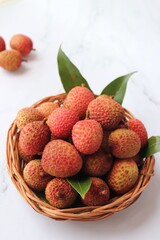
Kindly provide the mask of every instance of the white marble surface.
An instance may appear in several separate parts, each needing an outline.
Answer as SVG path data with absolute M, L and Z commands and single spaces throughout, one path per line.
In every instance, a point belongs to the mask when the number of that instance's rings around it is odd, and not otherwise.
M 6 160 L 5 147 L 7 131 L 17 112 L 21 108 L 27 106 L 44 97 L 62 92 L 63 88 L 59 79 L 56 60 L 57 51 L 61 43 L 63 49 L 81 71 L 94 91 L 98 94 L 114 78 L 132 71 L 139 71 L 132 78 L 129 83 L 125 100 L 123 105 L 132 111 L 146 126 L 150 135 L 160 135 L 160 37 L 160 0 L 154 0 L 81 0 L 45 0 L 41 1 L 35 0 L 0 0 L 0 33 L 6 40 L 8 48 L 11 36 L 16 33 L 24 33 L 33 39 L 36 50 L 28 57 L 28 61 L 17 72 L 9 73 L 0 68 L 0 189 L 0 240 L 23 240 L 78 239 L 120 239 L 126 240 L 131 239 L 159 239 L 160 205 L 160 154 L 155 155 L 156 159 L 155 174 L 149 186 L 135 203 L 127 209 L 104 220 L 96 222 L 58 222 L 36 213 L 21 197 L 10 180 L 6 168 Z

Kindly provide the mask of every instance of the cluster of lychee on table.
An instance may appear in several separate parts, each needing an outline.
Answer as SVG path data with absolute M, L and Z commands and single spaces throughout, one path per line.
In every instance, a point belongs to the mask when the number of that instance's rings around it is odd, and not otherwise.
M 43 192 L 48 202 L 53 206 L 57 208 L 67 208 L 80 203 L 80 206 L 98 206 L 107 204 L 112 197 L 124 194 L 134 187 L 139 177 L 139 166 L 144 163 L 139 154 L 140 150 L 146 145 L 148 137 L 146 129 L 141 121 L 133 118 L 129 119 L 125 116 L 125 111 L 123 107 L 110 96 L 104 95 L 95 96 L 89 89 L 84 86 L 76 86 L 69 91 L 64 101 L 45 102 L 36 108 L 30 107 L 21 109 L 17 114 L 15 122 L 19 130 L 18 150 L 20 160 L 26 162 L 22 175 L 24 180 L 29 187 L 37 192 Z M 80 196 L 68 180 L 77 176 L 81 177 L 85 176 L 90 177 L 91 181 L 90 187 L 84 197 Z
M 26 59 L 23 59 L 23 57 L 29 55 L 32 50 L 34 50 L 33 47 L 33 43 L 30 37 L 27 36 L 23 34 L 17 34 L 13 36 L 10 41 L 10 45 L 11 49 L 6 49 L 6 44 L 4 38 L 0 36 L 0 66 L 4 69 L 8 71 L 14 71 L 18 69 L 21 65 L 22 61 L 26 61 Z

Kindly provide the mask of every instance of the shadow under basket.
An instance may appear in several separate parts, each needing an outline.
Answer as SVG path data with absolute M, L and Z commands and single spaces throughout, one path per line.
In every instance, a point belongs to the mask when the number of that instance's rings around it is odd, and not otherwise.
M 46 202 L 39 196 L 34 193 L 26 184 L 23 179 L 22 174 L 25 163 L 19 159 L 18 151 L 17 147 L 19 132 L 14 121 L 8 131 L 6 148 L 7 158 L 7 165 L 9 174 L 14 184 L 20 193 L 26 201 L 30 204 L 33 209 L 39 213 L 47 216 L 56 220 L 64 220 L 87 221 L 93 221 L 103 219 L 108 217 L 126 208 L 136 201 L 140 195 L 148 185 L 151 179 L 154 174 L 154 168 L 155 160 L 153 155 L 144 159 L 144 162 L 139 174 L 139 177 L 137 183 L 134 188 L 122 196 L 111 198 L 108 204 L 101 206 L 97 206 L 75 207 L 64 209 L 58 209 L 52 206 Z M 60 94 L 56 96 L 50 96 L 43 99 L 39 101 L 32 105 L 32 107 L 36 108 L 42 103 L 48 101 L 54 102 L 58 101 L 62 105 L 67 94 Z M 127 110 L 125 110 L 125 115 L 126 119 L 130 119 L 135 117 Z

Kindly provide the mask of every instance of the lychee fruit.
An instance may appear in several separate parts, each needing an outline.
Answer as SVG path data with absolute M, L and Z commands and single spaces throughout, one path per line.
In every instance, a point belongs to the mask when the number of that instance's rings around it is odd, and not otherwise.
M 71 109 L 78 114 L 79 118 L 82 119 L 85 117 L 86 112 L 88 104 L 94 99 L 94 95 L 88 88 L 81 86 L 77 86 L 73 88 L 72 88 L 68 94 L 64 102 L 64 106 Z
M 112 165 L 112 157 L 110 153 L 103 152 L 102 150 L 98 150 L 97 152 L 91 155 L 89 155 L 84 158 L 83 165 L 83 173 L 86 175 L 96 177 L 102 176 L 107 173 L 110 169 Z
M 63 140 L 53 140 L 46 145 L 42 154 L 42 166 L 44 170 L 45 171 L 49 174 L 56 177 L 61 177 L 63 178 L 73 176 L 75 175 L 81 170 L 82 166 L 82 159 L 80 155 L 76 149 L 73 145 Z
M 98 150 L 99 149 L 102 142 L 103 135 L 103 131 L 101 125 L 97 121 L 93 120 L 86 119 L 84 120 L 79 121 L 73 126 L 72 133 L 72 137 L 73 143 L 78 150 L 79 151 L 84 154 L 92 154 Z
M 54 110 L 59 107 L 58 102 L 46 102 L 42 103 L 38 108 L 38 110 L 46 119 L 53 111 Z
M 59 178 L 55 178 L 48 183 L 46 188 L 45 191 L 46 198 L 51 205 L 55 207 L 60 209 L 65 208 L 67 208 L 71 206 L 75 201 L 78 195 L 76 191 L 73 188 L 67 181 L 66 179 Z
M 4 39 L 0 36 L 0 52 L 6 49 L 6 47 Z
M 44 119 L 44 116 L 36 109 L 31 107 L 28 107 L 24 108 L 19 111 L 18 111 L 15 121 L 19 130 L 20 130 L 28 123 L 35 121 L 39 121 Z
M 120 158 L 130 158 L 136 155 L 140 150 L 141 144 L 139 136 L 134 131 L 126 129 L 115 129 L 109 136 L 109 144 L 111 152 L 115 157 Z
M 29 123 L 21 130 L 19 138 L 19 146 L 23 153 L 27 155 L 34 155 L 39 153 L 42 152 L 46 144 L 49 142 L 50 138 L 50 131 L 48 126 L 42 121 L 36 121 Z
M 82 199 L 83 204 L 89 206 L 98 206 L 105 205 L 109 199 L 110 197 L 110 191 L 108 185 L 101 179 L 96 177 L 92 177 L 91 180 L 92 181 L 91 186 L 89 190 L 86 194 L 84 198 L 85 199 Z
M 101 95 L 89 103 L 87 110 L 87 118 L 92 119 L 94 119 L 100 123 L 105 130 L 111 130 L 115 129 L 124 116 L 124 110 L 122 106 L 120 104 L 110 97 L 106 95 Z
M 28 155 L 23 152 L 20 147 L 18 143 L 18 150 L 19 158 L 27 163 L 34 159 L 38 158 L 37 155 Z
M 50 115 L 48 119 L 47 123 L 53 135 L 59 138 L 63 138 L 64 139 L 68 137 L 71 133 L 73 126 L 79 119 L 79 118 L 76 112 L 75 113 L 72 109 L 68 109 L 63 107 L 58 107 L 60 108 L 55 109 Z
M 14 35 L 11 39 L 10 44 L 11 48 L 16 50 L 20 52 L 22 55 L 23 56 L 27 56 L 31 51 L 32 49 L 33 51 L 33 43 L 30 37 L 27 36 L 22 34 L 18 34 Z
M 41 165 L 41 160 L 37 159 L 30 161 L 25 167 L 23 171 L 23 176 L 24 180 L 27 184 L 30 187 L 35 190 L 36 190 L 40 191 L 45 189 L 47 185 L 47 184 L 53 177 L 46 173 L 43 169 Z
M 136 119 L 129 119 L 127 123 L 125 124 L 129 127 L 127 128 L 137 133 L 140 138 L 141 142 L 141 147 L 144 147 L 146 145 L 148 138 L 148 134 L 146 129 L 144 125 L 140 120 Z
M 139 175 L 138 168 L 136 162 L 132 159 L 116 159 L 114 163 L 112 168 L 107 177 L 107 181 L 110 188 L 113 191 L 117 194 L 120 195 L 124 194 L 133 188 L 138 178 L 138 173 Z
M 1 52 L 0 53 L 0 66 L 4 69 L 10 71 L 14 71 L 18 69 L 21 65 L 22 60 L 22 56 L 20 52 L 16 50 L 5 50 Z

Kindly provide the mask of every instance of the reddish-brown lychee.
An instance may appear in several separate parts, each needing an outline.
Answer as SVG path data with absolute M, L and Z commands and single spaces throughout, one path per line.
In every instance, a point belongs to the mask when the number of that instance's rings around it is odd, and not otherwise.
M 120 158 L 130 158 L 136 155 L 140 150 L 141 144 L 139 136 L 134 131 L 126 129 L 115 129 L 109 136 L 109 145 L 111 152 L 115 157 Z
M 83 173 L 86 175 L 96 177 L 102 176 L 107 173 L 110 169 L 112 165 L 112 157 L 110 153 L 103 152 L 102 150 L 98 150 L 97 152 L 91 155 L 86 156 L 83 162 Z
M 143 146 L 146 145 L 148 138 L 148 134 L 146 129 L 144 125 L 140 120 L 136 119 L 131 119 L 125 124 L 129 127 L 127 128 L 137 133 L 140 138 L 141 142 L 141 147 L 145 147 Z
M 83 204 L 89 206 L 96 206 L 105 205 L 109 199 L 110 197 L 110 191 L 108 185 L 101 179 L 96 177 L 92 177 L 91 179 L 92 181 L 91 186 L 89 190 L 86 194 L 84 198 L 85 199 L 82 199 Z
M 48 119 L 47 123 L 53 135 L 59 138 L 63 138 L 64 139 L 68 137 L 71 133 L 73 126 L 79 119 L 79 118 L 76 112 L 75 113 L 72 109 L 68 109 L 63 107 L 58 107 L 60 108 L 55 109 L 50 115 Z
M 4 39 L 0 36 L 0 52 L 6 49 L 6 47 Z
M 45 117 L 47 118 L 55 109 L 59 107 L 58 102 L 45 102 L 43 103 L 38 107 L 38 111 Z
M 19 158 L 27 163 L 34 159 L 38 159 L 38 156 L 36 155 L 28 155 L 23 152 L 20 147 L 18 143 L 18 152 Z
M 121 105 L 110 97 L 106 95 L 101 95 L 89 103 L 87 110 L 87 117 L 90 119 L 94 119 L 100 123 L 104 129 L 109 130 L 115 129 L 124 116 L 124 110 Z
M 49 142 L 50 138 L 50 131 L 48 126 L 42 121 L 36 121 L 29 123 L 21 130 L 19 138 L 19 146 L 23 153 L 27 155 L 34 155 L 39 153 L 42 152 L 46 144 Z
M 39 121 L 44 119 L 44 116 L 36 109 L 31 107 L 28 107 L 24 108 L 18 111 L 15 121 L 17 125 L 17 126 L 20 130 L 28 123 L 35 121 Z
M 56 177 L 62 177 L 62 178 L 76 175 L 81 169 L 82 167 L 82 159 L 80 155 L 76 149 L 73 145 L 63 140 L 53 140 L 47 144 L 44 149 L 42 156 L 42 166 L 45 171 L 49 174 Z
M 81 153 L 86 154 L 91 154 L 95 152 L 99 149 L 102 142 L 103 135 L 103 131 L 101 125 L 97 122 L 98 121 L 85 119 L 85 120 L 78 121 L 73 127 L 72 132 L 72 139 L 75 146 Z
M 112 168 L 107 177 L 107 181 L 109 186 L 116 194 L 121 195 L 127 192 L 133 188 L 138 178 L 138 168 L 136 162 L 132 159 L 119 159 L 115 160 Z
M 46 198 L 52 206 L 53 206 L 60 209 L 64 208 L 68 208 L 69 207 L 74 203 L 76 199 L 78 194 L 77 193 L 67 181 L 66 179 L 59 178 L 55 178 L 48 183 L 46 188 L 45 191 Z
M 64 102 L 64 106 L 71 109 L 78 114 L 79 118 L 82 119 L 85 117 L 86 112 L 88 104 L 94 99 L 94 95 L 88 88 L 81 86 L 77 86 L 73 88 L 72 88 L 68 94 Z
M 25 167 L 23 171 L 23 177 L 28 186 L 35 190 L 36 190 L 40 191 L 45 189 L 47 185 L 47 184 L 52 178 L 52 176 L 51 176 L 44 171 L 41 165 L 41 161 L 39 159 L 35 159 L 35 160 L 30 161 Z
M 14 71 L 18 69 L 21 65 L 22 60 L 22 56 L 20 52 L 16 50 L 5 50 L 1 52 L 0 53 L 0 66 L 4 69 L 10 71 Z
M 27 36 L 22 34 L 18 34 L 14 35 L 11 39 L 10 44 L 11 48 L 19 51 L 22 55 L 23 56 L 24 56 L 28 55 L 31 51 L 32 49 L 33 51 L 33 43 L 30 37 Z

